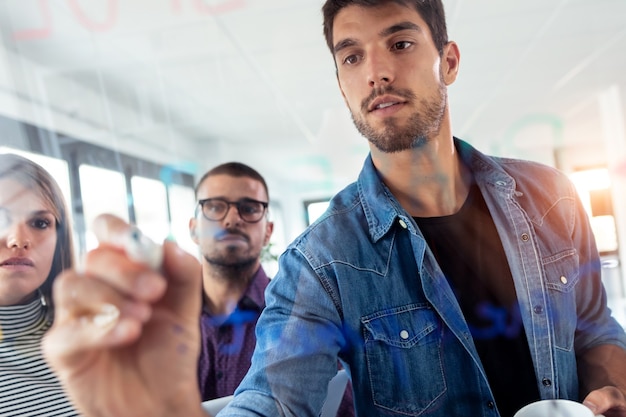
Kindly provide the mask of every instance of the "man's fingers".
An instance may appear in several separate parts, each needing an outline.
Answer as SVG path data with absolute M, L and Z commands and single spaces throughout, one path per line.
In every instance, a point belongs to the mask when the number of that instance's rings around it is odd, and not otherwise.
M 618 388 L 610 386 L 607 386 L 590 392 L 582 403 L 593 411 L 595 415 L 606 415 L 607 417 L 618 416 L 626 416 L 626 405 L 624 396 Z
M 151 301 L 155 301 L 161 297 L 165 291 L 166 283 L 165 279 L 156 271 L 143 264 L 135 262 L 127 257 L 125 253 L 118 248 L 107 243 L 103 243 L 97 248 L 91 251 L 86 255 L 84 268 L 84 272 L 89 278 L 94 277 L 105 282 L 122 293 L 139 300 Z
M 137 227 L 129 225 L 121 219 L 112 215 L 104 214 L 97 217 L 93 223 L 93 230 L 98 240 L 102 244 L 108 244 L 124 250 L 128 257 L 134 261 L 145 264 L 153 269 L 158 269 L 162 266 L 163 252 L 162 247 L 154 242 L 141 232 Z
M 92 224 L 92 229 L 97 239 L 101 243 L 108 243 L 123 248 L 126 240 L 131 230 L 131 226 L 126 222 L 118 217 L 108 214 L 101 214 L 95 218 Z
M 46 333 L 42 346 L 47 359 L 53 358 L 51 365 L 56 368 L 60 360 L 62 365 L 72 369 L 79 367 L 77 361 L 85 361 L 90 351 L 97 352 L 105 348 L 126 346 L 137 340 L 141 334 L 142 323 L 138 320 L 120 316 L 111 319 L 111 315 L 118 315 L 111 307 L 107 306 L 100 314 L 109 316 L 98 324 L 93 323 L 99 319 L 94 315 L 85 315 L 66 322 L 62 325 L 54 327 Z
M 89 278 L 68 270 L 57 278 L 54 285 L 54 300 L 57 307 L 55 320 L 62 322 L 75 318 L 86 316 L 94 316 L 95 324 L 105 324 L 108 318 L 113 319 L 115 310 L 118 318 L 132 318 L 141 322 L 149 320 L 151 308 L 148 303 L 135 300 L 124 295 L 109 285 L 94 278 Z
M 56 307 L 55 325 L 47 332 L 43 342 L 43 348 L 46 355 L 51 361 L 52 366 L 56 368 L 59 364 L 68 365 L 74 370 L 88 365 L 90 358 L 89 351 L 109 347 L 117 347 L 127 345 L 138 339 L 141 334 L 143 324 L 150 318 L 152 312 L 149 304 L 134 301 L 124 296 L 105 283 L 79 275 L 72 271 L 68 271 L 57 277 L 54 286 L 54 300 Z
M 97 276 L 125 294 L 141 300 L 153 302 L 159 299 L 158 304 L 167 308 L 169 312 L 189 320 L 197 320 L 201 304 L 201 266 L 197 259 L 180 248 L 174 242 L 165 242 L 161 247 L 144 238 L 138 230 L 117 217 L 105 214 L 97 217 L 93 224 L 94 232 L 100 242 L 100 247 L 89 254 L 86 264 L 86 272 L 90 275 Z M 159 263 L 158 272 L 164 275 L 164 280 L 154 271 L 150 274 L 151 268 L 145 268 L 157 259 Z M 155 246 L 159 249 L 157 255 Z
M 165 242 L 164 245 L 163 271 L 168 281 L 168 288 L 166 294 L 161 301 L 170 309 L 183 317 L 193 321 L 197 320 L 200 314 L 202 295 L 201 279 L 202 280 L 201 266 L 197 259 L 182 249 L 172 242 Z

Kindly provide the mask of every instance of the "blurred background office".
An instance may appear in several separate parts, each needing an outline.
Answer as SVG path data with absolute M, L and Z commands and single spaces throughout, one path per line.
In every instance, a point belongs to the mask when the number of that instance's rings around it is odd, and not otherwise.
M 275 256 L 322 212 L 328 199 L 357 176 L 368 149 L 366 140 L 356 132 L 336 84 L 333 62 L 322 35 L 321 0 L 0 0 L 0 152 L 18 151 L 44 165 L 61 184 L 72 211 L 78 254 L 95 245 L 88 226 L 95 215 L 107 211 L 137 223 L 157 241 L 170 235 L 191 252 L 196 250 L 188 235 L 187 222 L 195 207 L 193 191 L 196 175 L 221 162 L 237 160 L 255 167 L 264 175 L 272 192 L 271 216 L 275 226 L 272 243 L 263 260 L 270 276 L 276 269 Z M 622 0 L 445 0 L 450 38 L 458 42 L 462 55 L 460 77 L 449 89 L 454 133 L 487 153 L 535 160 L 562 169 L 575 181 L 594 228 L 603 260 L 603 278 L 615 316 L 626 326 L 625 276 L 626 246 L 626 143 L 624 98 L 626 94 L 626 2 Z

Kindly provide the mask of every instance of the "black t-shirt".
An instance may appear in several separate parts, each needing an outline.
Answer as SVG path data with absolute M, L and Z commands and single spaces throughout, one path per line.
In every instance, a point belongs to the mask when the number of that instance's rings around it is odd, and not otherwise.
M 415 219 L 426 240 L 455 294 L 468 324 L 501 415 L 505 417 L 513 416 L 516 411 L 526 404 L 540 399 L 533 365 L 522 322 L 512 277 L 504 251 L 494 223 L 478 187 L 474 184 L 465 203 L 457 213 L 447 216 Z

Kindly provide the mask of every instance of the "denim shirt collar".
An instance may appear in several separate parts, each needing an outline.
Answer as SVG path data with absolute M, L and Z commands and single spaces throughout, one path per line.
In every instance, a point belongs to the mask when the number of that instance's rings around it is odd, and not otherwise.
M 362 204 L 370 235 L 373 241 L 375 242 L 382 238 L 390 229 L 398 217 L 406 217 L 406 213 L 395 198 L 390 191 L 382 181 L 374 165 L 370 153 L 365 161 L 363 168 L 357 180 L 357 186 L 359 198 Z
M 378 172 L 374 165 L 370 153 L 365 161 L 363 168 L 357 180 L 357 187 L 360 200 L 362 204 L 371 238 L 375 242 L 384 236 L 390 229 L 395 222 L 402 220 L 412 233 L 416 233 L 416 227 L 412 219 L 382 181 Z M 469 167 L 477 183 L 482 187 L 490 186 L 495 188 L 498 192 L 510 195 L 515 192 L 515 180 L 495 161 L 490 157 L 483 154 L 467 143 L 454 137 L 454 143 L 462 161 Z
M 496 158 L 500 160 L 500 163 L 493 157 L 484 154 L 464 141 L 454 137 L 455 147 L 461 159 L 470 169 L 475 180 L 481 187 L 488 186 L 496 187 L 499 191 L 510 195 L 515 192 L 516 185 L 515 179 L 504 170 L 502 166 L 501 161 L 507 158 Z

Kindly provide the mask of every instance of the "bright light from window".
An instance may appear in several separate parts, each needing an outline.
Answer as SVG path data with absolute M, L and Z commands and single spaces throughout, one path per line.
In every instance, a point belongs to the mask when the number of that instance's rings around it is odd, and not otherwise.
M 71 217 L 71 196 L 68 165 L 66 161 L 59 159 L 32 153 L 13 149 L 6 147 L 0 147 L 0 153 L 11 153 L 19 155 L 28 159 L 40 165 L 49 172 L 52 177 L 56 180 L 63 194 Z
M 198 251 L 196 246 L 191 239 L 189 235 L 189 220 L 194 216 L 195 199 L 194 190 L 189 187 L 173 184 L 169 186 L 169 198 L 171 221 L 171 227 L 170 234 L 180 247 L 192 254 L 197 255 Z
M 582 189 L 587 191 L 591 190 L 604 189 L 609 188 L 611 183 L 608 169 L 604 168 L 599 168 L 595 169 L 591 169 L 577 172 L 571 174 L 570 177 L 578 189 Z
M 618 247 L 617 233 L 614 221 L 614 216 L 595 216 L 590 219 L 591 224 L 596 240 L 598 251 L 602 253 L 616 251 Z
M 325 211 L 329 205 L 329 201 L 323 201 L 321 202 L 317 202 L 307 203 L 306 207 L 308 219 L 308 224 L 310 225 L 322 215 Z
M 580 171 L 570 174 L 570 178 L 573 182 L 582 201 L 583 205 L 590 217 L 591 215 L 591 202 L 590 191 L 610 188 L 610 177 L 608 169 L 604 168 L 597 168 L 588 170 Z
M 604 168 L 599 168 L 575 172 L 569 176 L 574 183 L 582 203 L 589 217 L 591 226 L 595 237 L 597 246 L 600 253 L 604 253 L 617 251 L 618 245 L 617 232 L 613 212 L 611 194 L 611 183 L 608 169 Z
M 143 233 L 157 243 L 161 243 L 170 233 L 166 192 L 165 185 L 161 182 L 157 180 L 136 176 L 132 176 L 131 182 L 136 223 Z
M 79 170 L 85 225 L 87 230 L 86 235 L 86 250 L 88 251 L 97 247 L 97 240 L 91 229 L 92 224 L 95 218 L 100 214 L 107 213 L 115 215 L 128 222 L 129 218 L 128 213 L 127 193 L 125 179 L 122 173 L 88 165 L 80 165 Z

